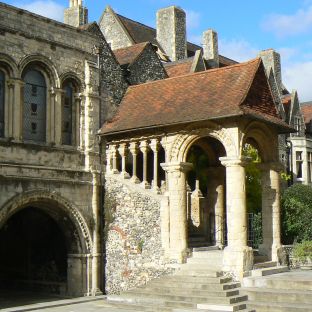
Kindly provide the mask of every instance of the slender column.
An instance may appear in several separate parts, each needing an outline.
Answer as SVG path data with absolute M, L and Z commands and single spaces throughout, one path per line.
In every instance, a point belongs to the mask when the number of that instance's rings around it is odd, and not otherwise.
M 120 172 L 118 170 L 117 168 L 117 164 L 118 150 L 116 145 L 111 145 L 111 153 L 113 161 L 113 164 L 112 173 L 116 174 Z
M 224 249 L 223 266 L 223 270 L 233 272 L 237 278 L 242 279 L 243 275 L 243 272 L 251 269 L 253 264 L 253 255 L 252 248 L 247 246 L 247 214 L 246 199 L 245 176 L 245 167 L 244 169 L 245 161 L 241 158 L 233 159 L 225 157 L 220 158 L 221 162 L 226 168 L 226 192 L 227 226 L 228 234 L 227 232 L 228 246 Z
M 122 158 L 122 168 L 121 173 L 120 173 L 123 178 L 128 179 L 130 178 L 130 176 L 126 171 L 126 158 L 128 154 L 128 148 L 126 143 L 123 143 L 119 145 L 118 151 Z
M 64 90 L 60 89 L 54 89 L 54 96 L 53 105 L 51 105 L 51 118 L 53 113 L 53 117 L 50 122 L 54 124 L 53 129 L 51 129 L 51 133 L 53 130 L 53 143 L 54 141 L 56 145 L 61 145 L 62 143 L 62 106 L 64 94 Z
M 107 146 L 106 147 L 106 173 L 110 173 L 111 171 L 112 162 L 110 161 L 112 160 L 111 157 L 111 149 L 109 145 Z
M 20 140 L 22 139 L 23 131 L 23 109 L 24 87 L 25 83 L 21 80 L 17 79 L 15 79 L 14 96 L 14 106 L 12 106 L 14 118 L 13 129 L 13 136 L 15 140 Z
M 168 186 L 169 202 L 170 210 L 169 214 L 170 220 L 169 232 L 170 250 L 170 255 L 171 259 L 181 263 L 185 262 L 186 258 L 187 240 L 187 222 L 186 207 L 187 203 L 186 192 L 186 177 L 185 173 L 192 168 L 192 164 L 188 163 L 167 163 L 161 165 L 168 174 Z
M 49 141 L 51 144 L 55 144 L 56 142 L 56 128 L 59 126 L 55 123 L 57 123 L 56 114 L 56 109 L 55 111 L 56 105 L 56 92 L 54 88 L 51 88 L 50 93 L 50 124 L 48 132 L 49 132 Z
M 157 139 L 153 139 L 151 142 L 150 146 L 154 154 L 154 158 L 153 171 L 154 175 L 153 176 L 153 189 L 156 193 L 160 193 L 160 189 L 158 185 L 158 158 L 159 144 L 159 140 Z
M 214 223 L 215 227 L 214 232 L 214 240 L 215 245 L 221 248 L 225 247 L 224 246 L 224 214 L 225 210 L 224 203 L 224 167 L 213 167 L 208 169 L 208 185 L 207 190 L 210 210 L 214 212 Z
M 137 176 L 137 157 L 139 149 L 138 148 L 138 143 L 136 142 L 131 142 L 130 145 L 129 149 L 131 154 L 132 154 L 133 164 L 133 171 L 131 179 L 131 181 L 137 184 L 141 182 Z
M 147 154 L 150 148 L 148 142 L 145 140 L 140 143 L 140 149 L 143 154 L 143 177 L 142 186 L 146 189 L 150 189 L 150 185 L 147 180 Z
M 93 239 L 92 262 L 92 287 L 91 292 L 93 296 L 102 294 L 100 290 L 100 285 L 101 251 L 101 247 L 100 224 L 100 205 L 99 201 L 100 185 L 100 178 L 98 173 L 93 172 L 93 186 L 92 203 L 93 221 L 94 219 L 93 232 Z

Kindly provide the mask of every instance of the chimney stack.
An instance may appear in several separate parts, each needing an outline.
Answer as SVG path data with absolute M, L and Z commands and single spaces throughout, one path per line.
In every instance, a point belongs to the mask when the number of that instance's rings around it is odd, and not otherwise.
M 274 73 L 275 80 L 279 89 L 280 95 L 282 91 L 282 84 L 281 65 L 281 61 L 280 54 L 273 49 L 268 49 L 262 51 L 258 54 L 261 58 L 265 68 L 268 77 L 270 77 L 270 72 L 272 69 L 273 75 Z
M 164 51 L 171 61 L 175 61 L 183 59 L 187 57 L 186 26 L 186 14 L 182 9 L 175 6 L 170 6 L 170 7 L 162 9 L 157 12 L 157 40 L 160 45 Z
M 218 41 L 218 37 L 217 32 L 211 29 L 209 29 L 203 33 L 203 56 L 206 61 L 207 61 L 209 68 L 218 68 L 219 66 L 219 60 Z
M 64 14 L 64 23 L 75 27 L 79 27 L 80 26 L 88 23 L 88 10 L 87 8 L 83 6 L 82 0 L 70 0 L 69 3 L 69 8 L 65 9 Z

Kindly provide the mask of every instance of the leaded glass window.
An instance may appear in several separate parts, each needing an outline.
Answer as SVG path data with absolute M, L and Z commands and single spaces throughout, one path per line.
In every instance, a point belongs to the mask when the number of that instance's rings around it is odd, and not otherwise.
M 39 142 L 45 142 L 46 138 L 46 84 L 44 76 L 38 71 L 33 69 L 26 72 L 24 79 L 25 84 L 24 95 L 24 121 L 23 125 L 24 139 Z
M 4 110 L 5 102 L 5 75 L 1 70 L 0 73 L 0 137 L 4 137 Z
M 73 131 L 73 98 L 74 88 L 72 83 L 71 82 L 67 82 L 64 87 L 64 93 L 62 109 L 62 144 L 69 145 L 73 143 L 72 135 Z

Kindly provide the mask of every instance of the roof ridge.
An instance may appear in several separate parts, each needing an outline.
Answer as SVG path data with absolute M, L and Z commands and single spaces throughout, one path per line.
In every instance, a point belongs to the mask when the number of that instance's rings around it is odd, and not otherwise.
M 127 89 L 132 89 L 137 88 L 143 85 L 158 83 L 162 83 L 165 81 L 176 79 L 180 79 L 189 76 L 205 75 L 205 74 L 214 72 L 219 71 L 224 71 L 229 70 L 235 67 L 242 67 L 255 62 L 259 62 L 260 58 L 261 57 L 258 57 L 251 60 L 244 62 L 219 68 L 211 69 L 199 72 L 194 73 L 190 73 L 179 76 L 173 77 L 171 77 L 164 79 L 153 81 L 145 82 L 147 83 L 131 86 Z
M 133 22 L 137 24 L 139 24 L 143 26 L 152 30 L 156 31 L 156 28 L 152 27 L 142 23 L 129 18 L 120 14 L 116 13 L 114 13 L 120 17 L 126 19 Z
M 137 46 L 141 45 L 144 46 L 150 43 L 149 41 L 144 41 L 146 42 L 137 43 L 133 45 L 126 47 L 120 48 L 113 50 L 113 52 L 120 51 L 120 50 L 124 50 L 134 48 Z

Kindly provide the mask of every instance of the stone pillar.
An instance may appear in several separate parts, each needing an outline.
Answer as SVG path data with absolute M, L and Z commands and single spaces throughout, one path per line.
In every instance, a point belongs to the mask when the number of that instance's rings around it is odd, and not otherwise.
M 19 141 L 22 139 L 23 133 L 23 111 L 24 85 L 25 85 L 24 81 L 23 81 L 19 79 L 15 79 L 14 84 L 15 84 L 14 89 L 14 100 L 13 113 L 14 117 L 13 128 L 13 135 L 14 139 Z
M 225 247 L 224 246 L 224 240 L 225 232 L 224 234 L 225 229 L 224 224 L 225 220 L 224 219 L 225 215 L 224 198 L 224 167 L 214 167 L 208 169 L 208 178 L 207 195 L 209 203 L 210 210 L 214 212 L 214 223 L 215 227 L 214 232 L 215 245 L 221 248 Z
M 157 139 L 153 139 L 151 142 L 150 147 L 152 150 L 154 154 L 154 158 L 153 171 L 154 175 L 153 176 L 153 189 L 156 193 L 160 193 L 160 189 L 158 185 L 158 158 L 159 144 L 159 140 Z
M 203 56 L 204 58 L 208 63 L 209 68 L 218 68 L 219 66 L 219 61 L 218 40 L 218 36 L 217 34 L 214 30 L 210 29 L 203 33 Z
M 150 148 L 148 142 L 145 140 L 140 143 L 140 149 L 143 154 L 143 177 L 142 186 L 146 189 L 150 189 L 150 185 L 147 180 L 147 154 Z
M 56 134 L 55 136 L 56 129 L 60 126 L 57 124 L 56 111 L 56 93 L 54 88 L 52 87 L 50 90 L 50 120 L 48 132 L 48 140 L 51 145 L 54 145 L 56 142 Z
M 186 197 L 186 172 L 192 168 L 192 164 L 188 163 L 167 163 L 165 164 L 161 164 L 162 168 L 168 173 L 168 189 L 170 212 L 169 211 L 170 224 L 169 228 L 170 246 L 170 258 L 180 263 L 184 263 L 186 259 L 187 239 L 187 227 L 186 204 L 187 206 Z
M 129 179 L 130 177 L 130 176 L 126 170 L 126 158 L 128 154 L 128 148 L 126 143 L 123 143 L 119 145 L 118 151 L 122 159 L 122 165 L 121 176 L 125 179 Z
M 80 26 L 88 23 L 88 10 L 86 7 L 82 6 L 82 1 L 80 0 L 70 0 L 69 7 L 70 8 L 65 9 L 64 12 L 64 23 L 75 27 L 79 27 Z
M 112 168 L 111 169 L 112 164 L 112 160 L 111 147 L 108 145 L 106 148 L 106 173 L 110 173 Z
M 53 110 L 54 120 L 53 118 L 54 128 L 53 126 L 54 132 L 54 141 L 56 145 L 61 145 L 62 143 L 62 107 L 64 92 L 64 90 L 60 89 L 54 89 L 54 99 L 53 103 L 54 105 Z M 52 107 L 51 110 L 52 112 Z
M 272 163 L 268 164 L 263 164 L 259 166 L 262 172 L 262 177 L 261 181 L 262 189 L 262 223 L 263 243 L 259 247 L 259 252 L 262 254 L 267 256 L 269 260 L 274 261 L 278 261 L 278 252 L 281 247 L 281 230 L 280 207 L 280 170 L 282 170 L 282 166 L 278 163 Z
M 130 145 L 129 149 L 131 154 L 132 154 L 133 164 L 133 170 L 131 180 L 133 182 L 136 184 L 140 183 L 141 181 L 138 179 L 137 174 L 137 156 L 139 151 L 138 147 L 138 143 L 136 142 L 131 142 Z
M 228 234 L 227 232 L 228 245 L 224 248 L 223 265 L 223 270 L 226 271 L 233 272 L 238 279 L 243 279 L 243 272 L 252 269 L 253 263 L 253 249 L 247 246 L 247 217 L 246 196 L 244 159 L 239 158 L 235 159 L 224 157 L 220 158 L 222 165 L 226 166 L 226 192 L 227 226 Z
M 117 162 L 118 152 L 117 145 L 114 145 L 114 144 L 110 146 L 111 148 L 111 153 L 113 161 L 113 164 L 112 173 L 116 174 L 119 173 L 117 166 Z
M 74 94 L 74 108 L 72 111 L 72 116 L 73 120 L 72 125 L 73 125 L 72 130 L 73 128 L 72 135 L 72 145 L 80 146 L 80 110 L 82 97 L 81 93 L 78 93 Z

